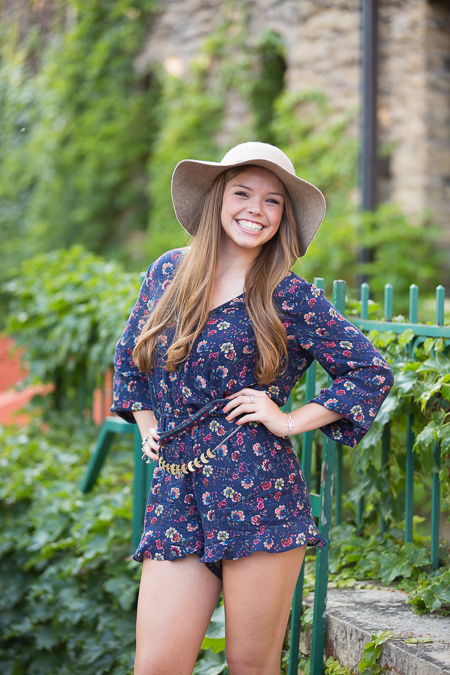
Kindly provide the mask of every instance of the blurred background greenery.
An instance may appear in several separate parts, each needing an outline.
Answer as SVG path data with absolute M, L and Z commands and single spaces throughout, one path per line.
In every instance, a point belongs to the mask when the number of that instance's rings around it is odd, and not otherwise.
M 284 43 L 278 34 L 266 28 L 249 43 L 244 24 L 235 24 L 226 9 L 214 32 L 208 36 L 185 78 L 174 77 L 156 63 L 141 72 L 134 66 L 152 24 L 157 0 L 124 0 L 112 3 L 107 0 L 71 0 L 54 4 L 50 29 L 45 32 L 36 23 L 20 34 L 17 20 L 3 21 L 0 36 L 0 233 L 3 251 L 0 278 L 5 301 L 5 282 L 18 276 L 21 263 L 37 253 L 68 249 L 75 244 L 105 258 L 118 261 L 126 271 L 141 271 L 163 251 L 185 243 L 185 236 L 174 216 L 170 198 L 170 176 L 177 161 L 189 157 L 218 160 L 232 144 L 254 138 L 279 145 L 291 157 L 299 175 L 321 187 L 328 201 L 327 218 L 305 259 L 295 270 L 307 277 L 345 278 L 354 294 L 357 275 L 368 273 L 375 295 L 388 280 L 395 285 L 396 297 L 403 298 L 412 280 L 426 293 L 442 280 L 442 259 L 436 244 L 438 232 L 424 215 L 423 226 L 412 225 L 394 204 L 384 205 L 375 213 L 363 217 L 357 204 L 358 146 L 354 131 L 356 110 L 340 113 L 333 109 L 322 91 L 286 91 L 283 78 L 286 68 Z M 239 127 L 225 133 L 227 99 L 233 89 L 244 100 L 248 112 Z M 359 247 L 371 247 L 373 261 L 363 268 L 357 263 Z

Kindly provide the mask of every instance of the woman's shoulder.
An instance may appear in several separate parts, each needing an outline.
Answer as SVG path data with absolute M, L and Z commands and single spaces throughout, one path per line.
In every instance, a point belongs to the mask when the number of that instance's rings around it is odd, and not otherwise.
M 165 279 L 171 278 L 175 272 L 178 265 L 188 250 L 188 246 L 183 248 L 176 248 L 165 252 L 161 255 L 153 262 L 150 265 L 147 272 L 147 278 L 151 280 L 157 277 Z
M 323 296 L 323 291 L 293 272 L 291 270 L 281 281 L 276 287 L 274 293 L 274 299 L 281 305 L 281 309 L 285 310 L 289 310 L 311 300 L 311 299 Z

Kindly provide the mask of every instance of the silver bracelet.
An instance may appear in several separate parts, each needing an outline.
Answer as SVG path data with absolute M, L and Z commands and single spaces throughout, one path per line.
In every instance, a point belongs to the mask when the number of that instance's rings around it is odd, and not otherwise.
M 289 438 L 294 428 L 294 425 L 292 421 L 291 413 L 289 412 L 285 413 L 288 414 L 288 419 L 287 426 L 289 433 L 288 435 L 284 436 L 284 438 Z

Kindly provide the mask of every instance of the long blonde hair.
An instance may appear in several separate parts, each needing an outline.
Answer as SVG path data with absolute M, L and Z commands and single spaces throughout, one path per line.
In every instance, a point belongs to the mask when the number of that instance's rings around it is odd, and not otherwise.
M 133 358 L 141 372 L 150 372 L 154 353 L 158 346 L 158 339 L 169 326 L 175 327 L 174 339 L 166 352 L 166 370 L 171 372 L 187 359 L 194 342 L 201 333 L 209 317 L 216 272 L 223 233 L 221 222 L 221 213 L 223 197 L 226 184 L 245 169 L 254 168 L 247 165 L 243 168 L 229 169 L 218 176 L 197 213 L 194 225 L 195 236 L 190 247 L 180 263 L 174 277 L 147 321 L 133 351 Z M 261 252 L 248 269 L 245 281 L 244 298 L 257 343 L 258 359 L 255 369 L 255 380 L 262 385 L 269 385 L 287 365 L 287 335 L 273 304 L 273 293 L 276 287 L 289 271 L 294 261 L 300 254 L 296 224 L 289 196 L 286 191 L 282 219 L 277 233 L 263 245 Z

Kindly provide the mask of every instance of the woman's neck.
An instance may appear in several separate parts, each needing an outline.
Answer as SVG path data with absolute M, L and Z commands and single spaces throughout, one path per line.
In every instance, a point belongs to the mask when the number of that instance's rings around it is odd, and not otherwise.
M 235 252 L 221 251 L 217 270 L 216 270 L 212 301 L 212 308 L 219 306 L 242 294 L 244 290 L 246 275 L 249 268 L 255 257 L 255 250 L 241 250 Z

